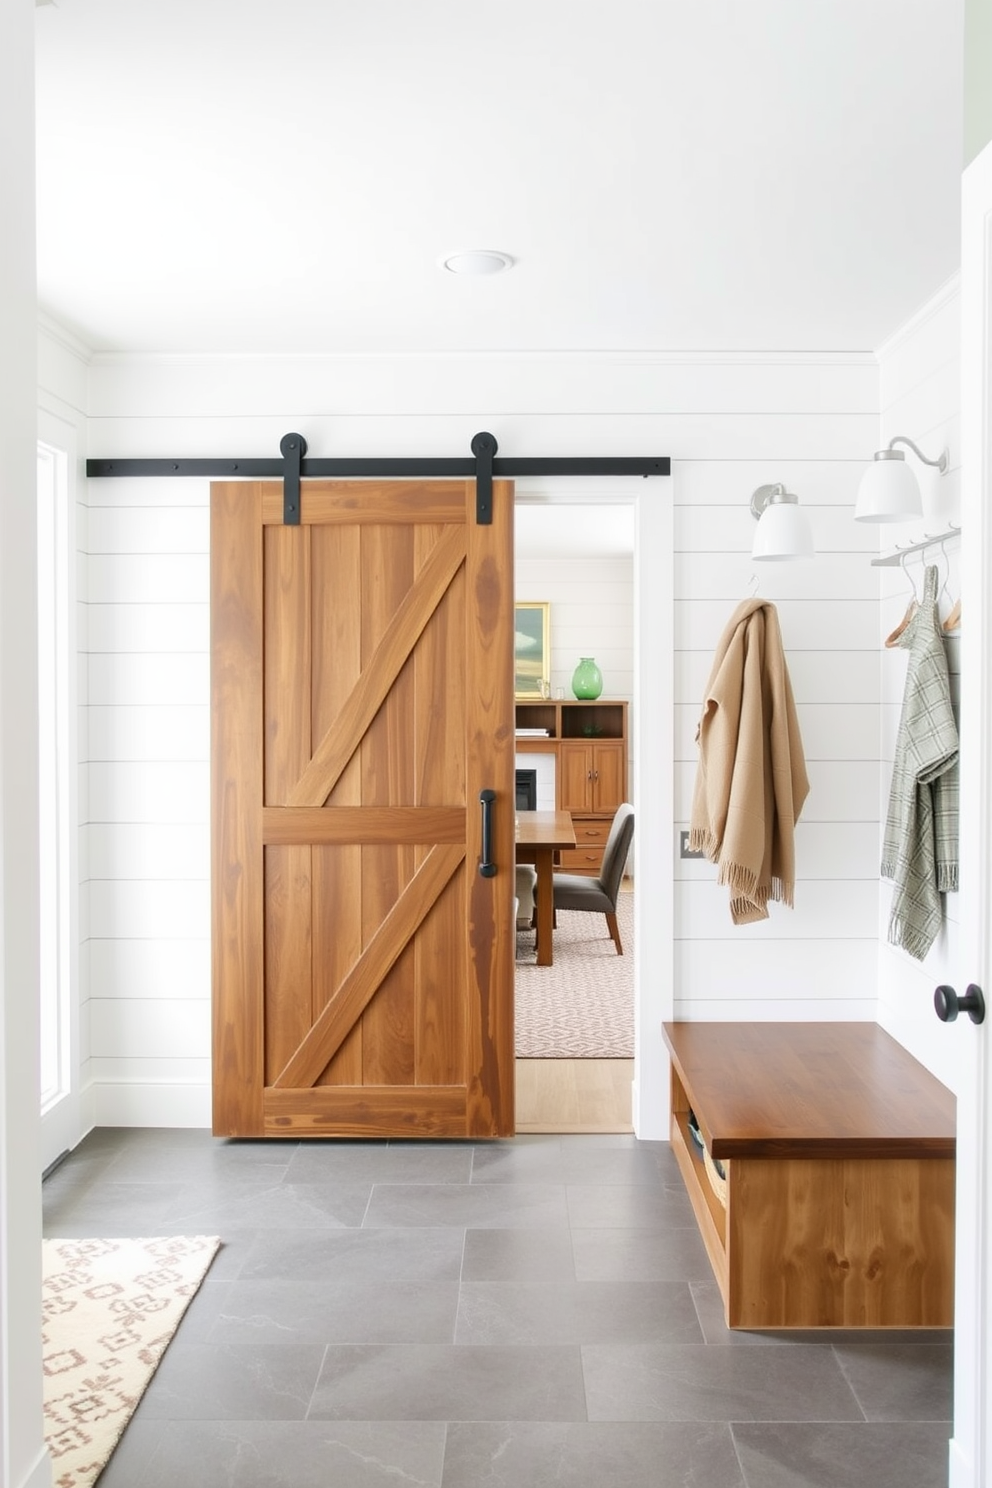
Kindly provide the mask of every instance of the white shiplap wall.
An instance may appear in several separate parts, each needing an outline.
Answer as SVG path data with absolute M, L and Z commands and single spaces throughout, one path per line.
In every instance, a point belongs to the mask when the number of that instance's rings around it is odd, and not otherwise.
M 676 812 L 680 828 L 688 825 L 696 766 L 695 732 L 715 645 L 729 615 L 757 577 L 759 593 L 777 606 L 812 787 L 796 832 L 797 878 L 794 909 L 772 903 L 767 922 L 736 928 L 730 920 L 726 889 L 716 886 L 714 866 L 678 857 L 677 833 L 671 841 L 676 878 L 675 1016 L 686 1019 L 866 1019 L 874 1017 L 877 919 L 878 744 L 877 579 L 868 562 L 873 537 L 852 520 L 854 494 L 863 463 L 838 447 L 838 458 L 679 462 L 675 472 L 676 620 Z M 749 555 L 755 527 L 747 503 L 758 485 L 781 480 L 797 495 L 812 524 L 817 557 L 807 562 L 753 565 Z
M 415 359 L 96 357 L 89 373 L 91 455 L 265 454 L 293 427 L 304 431 L 314 454 L 427 455 L 466 450 L 476 429 L 492 429 L 504 454 L 671 454 L 675 480 L 657 485 L 657 500 L 675 499 L 676 818 L 639 819 L 639 851 L 671 862 L 678 824 L 688 818 L 694 720 L 713 647 L 726 616 L 748 585 L 753 527 L 747 504 L 755 485 L 785 479 L 812 512 L 820 556 L 802 572 L 777 567 L 761 588 L 779 604 L 815 789 L 801 827 L 796 911 L 775 910 L 768 925 L 734 932 L 710 867 L 677 862 L 675 962 L 645 968 L 652 993 L 641 1059 L 658 1059 L 661 1017 L 872 1017 L 878 893 L 871 850 L 878 828 L 878 592 L 863 551 L 870 538 L 850 520 L 857 475 L 878 440 L 877 372 L 872 358 L 587 356 Z M 199 481 L 159 479 L 90 481 L 88 550 L 89 722 L 87 849 L 90 863 L 91 1107 L 97 1122 L 206 1123 L 209 1109 L 207 485 Z M 670 586 L 671 553 L 656 552 L 657 589 Z M 533 481 L 517 484 L 521 500 L 541 500 L 546 493 Z
M 208 1124 L 210 1071 L 209 726 L 209 488 L 203 481 L 89 481 L 88 817 L 85 832 L 89 869 L 90 1107 L 94 1124 Z
M 936 458 L 944 447 L 949 450 L 949 471 L 943 476 L 918 462 L 910 451 L 906 456 L 919 478 L 924 501 L 924 519 L 910 524 L 897 524 L 880 530 L 879 547 L 883 553 L 960 523 L 960 297 L 956 278 L 880 351 L 882 446 L 898 433 L 912 438 L 929 458 Z M 933 1006 L 934 986 L 944 981 L 957 985 L 959 974 L 959 894 L 945 895 L 945 925 L 922 964 L 886 942 L 892 887 L 883 881 L 879 907 L 879 1021 L 952 1090 L 956 1088 L 954 1033 L 937 1020 Z M 880 819 L 884 819 L 906 672 L 906 654 L 898 648 L 880 649 L 882 712 L 881 716 Z M 936 564 L 948 583 L 938 605 L 943 617 L 960 593 L 960 539 L 953 539 L 942 553 L 939 547 L 907 560 L 907 575 L 921 588 L 924 562 Z M 911 592 L 901 568 L 881 568 L 883 595 L 879 639 L 889 634 L 902 618 Z M 946 642 L 954 703 L 958 701 L 960 639 L 954 636 Z

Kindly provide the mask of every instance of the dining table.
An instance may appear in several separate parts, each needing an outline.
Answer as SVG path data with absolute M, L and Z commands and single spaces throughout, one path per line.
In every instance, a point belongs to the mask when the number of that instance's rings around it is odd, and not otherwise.
M 537 932 L 537 963 L 540 967 L 553 965 L 553 869 L 556 852 L 577 846 L 571 814 L 567 811 L 520 810 L 516 816 L 516 862 L 534 864 L 537 875 L 536 906 Z

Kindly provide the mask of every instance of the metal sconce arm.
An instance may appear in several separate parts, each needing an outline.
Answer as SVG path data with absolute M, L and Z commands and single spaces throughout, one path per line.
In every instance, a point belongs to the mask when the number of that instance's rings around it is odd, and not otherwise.
M 927 465 L 938 468 L 942 475 L 946 473 L 948 467 L 949 457 L 946 447 L 937 459 L 929 459 L 911 439 L 905 436 L 894 436 L 889 443 L 888 450 L 877 453 L 875 458 L 885 457 L 889 451 L 893 451 L 897 444 L 904 444 L 911 448 L 921 462 Z M 896 452 L 891 458 L 905 458 Z

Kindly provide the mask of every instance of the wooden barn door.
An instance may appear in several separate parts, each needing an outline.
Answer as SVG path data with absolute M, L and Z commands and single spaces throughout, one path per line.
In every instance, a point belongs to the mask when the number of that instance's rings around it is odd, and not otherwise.
M 474 482 L 304 482 L 300 526 L 283 526 L 281 483 L 214 484 L 211 521 L 212 661 L 213 1130 L 223 1136 L 497 1136 L 514 1132 L 513 963 L 514 773 L 512 484 L 495 483 L 493 525 L 477 524 Z M 493 878 L 480 875 L 483 789 L 497 792 L 492 812 Z

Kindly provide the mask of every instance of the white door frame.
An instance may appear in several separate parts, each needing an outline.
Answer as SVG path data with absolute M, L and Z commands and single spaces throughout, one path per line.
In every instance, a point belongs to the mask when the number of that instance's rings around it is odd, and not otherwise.
M 635 881 L 638 911 L 635 917 L 635 1060 L 633 1095 L 633 1125 L 637 1137 L 646 1140 L 669 1141 L 670 1062 L 660 1026 L 674 1017 L 674 515 L 675 483 L 672 478 L 642 482 L 635 500 L 634 621 L 634 798 L 638 821 L 634 842 Z
M 38 441 L 64 457 L 65 484 L 56 497 L 64 505 L 55 518 L 64 549 L 60 571 L 55 575 L 67 633 L 66 671 L 62 701 L 66 709 L 62 790 L 56 804 L 59 834 L 59 922 L 60 1022 L 62 1086 L 59 1096 L 42 1113 L 40 1135 L 42 1172 L 78 1143 L 83 1133 L 81 1129 L 79 995 L 80 967 L 78 757 L 78 641 L 76 496 L 77 434 L 74 426 L 43 408 L 38 414 Z
M 962 179 L 961 384 L 963 489 L 962 614 L 961 796 L 962 951 L 961 983 L 977 982 L 992 1001 L 992 865 L 992 463 L 992 149 L 990 144 L 965 171 Z M 992 1205 L 989 1192 L 990 1110 L 988 1067 L 988 1022 L 978 1029 L 963 1015 L 949 1032 L 958 1040 L 955 1364 L 954 1432 L 950 1445 L 950 1488 L 985 1488 L 992 1470 L 988 1430 L 992 1405 L 992 1347 L 989 1282 Z

